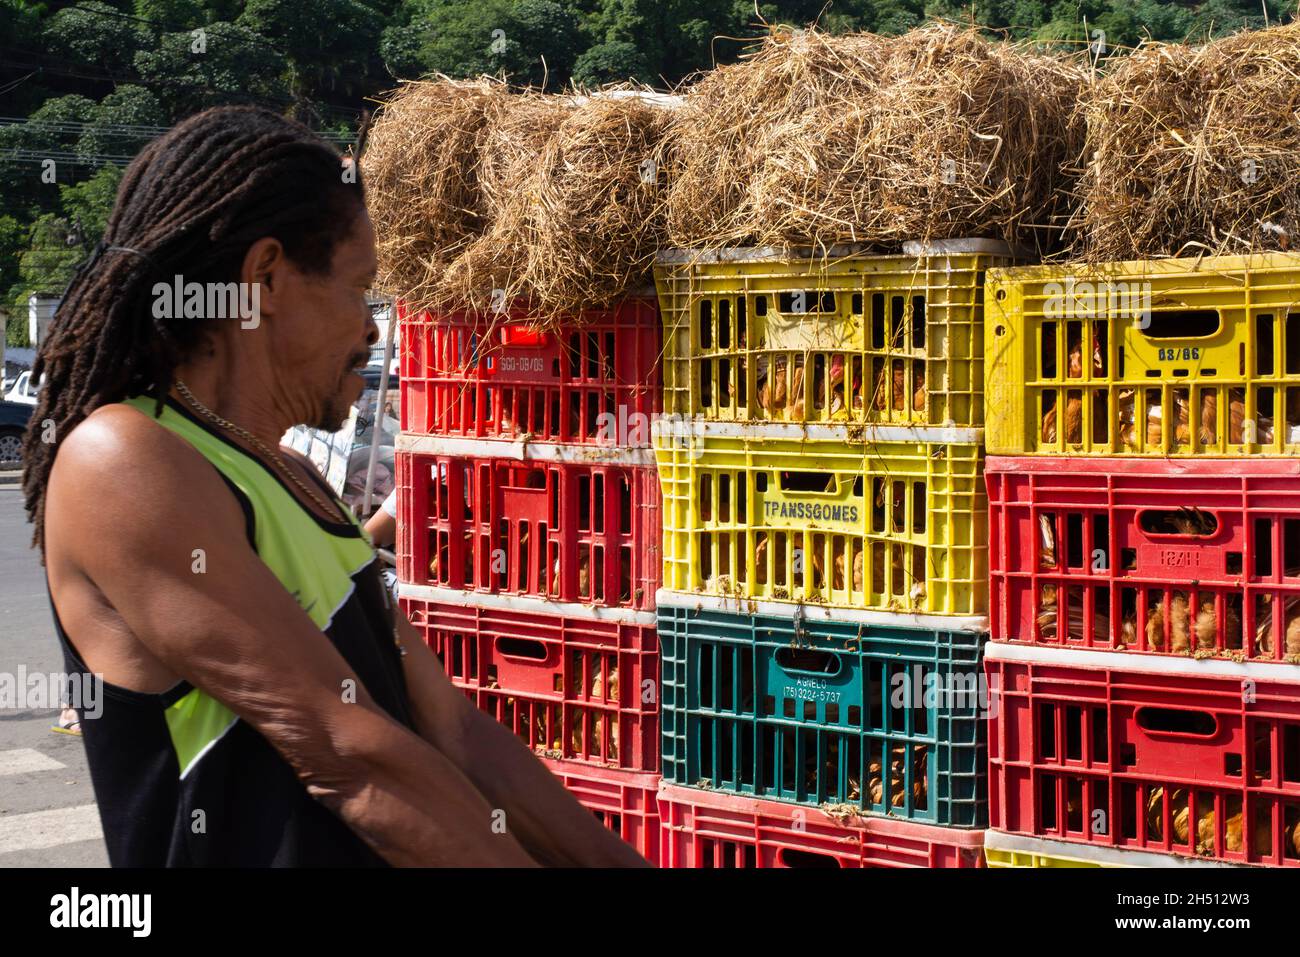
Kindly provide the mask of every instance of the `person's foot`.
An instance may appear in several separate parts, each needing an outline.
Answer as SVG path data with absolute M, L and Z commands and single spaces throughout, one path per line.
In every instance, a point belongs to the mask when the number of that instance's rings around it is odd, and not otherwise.
M 57 724 L 51 727 L 52 732 L 79 736 L 82 734 L 79 717 L 75 709 L 67 708 L 62 711 Z

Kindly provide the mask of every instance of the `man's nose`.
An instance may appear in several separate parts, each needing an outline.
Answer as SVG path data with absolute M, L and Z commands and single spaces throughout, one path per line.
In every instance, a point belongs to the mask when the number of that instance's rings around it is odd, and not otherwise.
M 373 346 L 379 341 L 379 329 L 373 313 L 368 309 L 366 323 L 367 341 L 368 345 Z

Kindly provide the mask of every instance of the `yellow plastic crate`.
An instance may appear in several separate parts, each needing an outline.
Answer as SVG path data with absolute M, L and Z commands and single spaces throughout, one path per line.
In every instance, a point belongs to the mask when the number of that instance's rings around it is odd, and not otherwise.
M 1175 868 L 1182 869 L 1225 868 L 1248 866 L 1215 860 L 1187 857 L 1155 851 L 1133 850 L 1035 837 L 989 829 L 984 832 L 984 853 L 987 866 L 991 868 Z
M 656 453 L 663 497 L 664 588 L 748 600 L 803 603 L 912 615 L 982 616 L 987 613 L 987 507 L 982 471 L 982 448 L 979 442 L 865 441 L 842 428 L 840 440 L 811 440 L 798 433 L 808 427 L 770 426 L 759 436 L 735 424 L 661 420 L 656 431 Z M 914 436 L 921 430 L 895 429 Z
M 986 865 L 991 868 L 1081 868 L 1126 867 L 1120 864 L 1105 864 L 1093 861 L 1028 852 L 991 849 L 986 846 L 985 851 Z
M 1300 446 L 1300 254 L 1282 254 L 1174 259 L 1087 265 L 1021 267 L 989 270 L 986 294 L 987 448 L 990 454 L 1198 456 L 1295 455 Z
M 982 302 L 985 270 L 1015 262 L 1005 244 L 986 240 L 958 240 L 913 249 L 906 255 L 864 255 L 842 246 L 818 257 L 764 249 L 663 252 L 656 261 L 655 274 L 664 334 L 664 404 L 666 413 L 717 421 L 980 426 L 984 418 Z

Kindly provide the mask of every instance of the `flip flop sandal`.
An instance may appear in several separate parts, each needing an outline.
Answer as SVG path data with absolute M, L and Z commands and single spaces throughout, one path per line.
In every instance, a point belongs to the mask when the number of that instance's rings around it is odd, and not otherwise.
M 74 720 L 66 725 L 60 723 L 55 725 L 50 728 L 52 732 L 81 737 L 82 733 L 79 720 Z

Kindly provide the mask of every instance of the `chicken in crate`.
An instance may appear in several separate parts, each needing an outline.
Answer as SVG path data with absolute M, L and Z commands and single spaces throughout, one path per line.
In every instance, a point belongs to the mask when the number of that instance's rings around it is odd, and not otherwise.
M 984 419 L 983 361 L 983 288 L 986 269 L 1016 261 L 1011 249 L 1000 241 L 959 239 L 926 244 L 906 244 L 903 254 L 871 253 L 860 247 L 838 246 L 825 250 L 754 248 L 662 250 L 656 258 L 655 275 L 664 329 L 664 404 L 668 414 L 742 424 L 805 423 L 979 427 Z
M 399 488 L 398 570 L 402 582 L 462 590 L 478 594 L 527 595 L 555 602 L 559 612 L 596 607 L 652 610 L 661 572 L 659 552 L 660 498 L 658 479 L 647 452 L 619 449 L 606 451 L 557 446 L 536 450 L 536 457 L 488 457 L 500 443 L 401 435 L 396 459 Z
M 537 330 L 526 310 L 513 309 L 502 315 L 483 316 L 468 310 L 413 314 L 405 319 L 402 356 L 403 432 L 464 438 L 529 439 L 535 442 L 649 447 L 651 421 L 661 411 L 660 332 L 658 313 L 654 299 L 633 297 L 606 309 L 586 310 L 557 330 Z
M 984 866 L 982 847 L 985 832 L 944 827 L 894 818 L 856 818 L 838 812 L 666 784 L 659 791 L 660 866 L 672 868 L 730 869 L 767 868 L 830 869 L 843 868 L 978 868 Z
M 994 642 L 986 647 L 985 663 L 990 689 L 999 702 L 989 726 L 990 826 L 1001 832 L 1064 842 L 1233 863 L 1300 867 L 1300 673 L 1291 665 L 1186 660 L 1069 649 L 1028 647 Z
M 526 598 L 470 595 L 456 590 L 403 584 L 402 608 L 440 661 L 453 684 L 481 709 L 520 737 L 532 749 L 545 757 L 634 771 L 659 771 L 659 695 L 645 693 L 659 682 L 659 650 L 653 613 L 616 609 L 590 609 L 584 614 L 559 615 L 547 602 Z
M 830 808 L 849 817 L 883 815 L 956 827 L 982 827 L 986 820 L 985 696 L 981 694 L 979 659 L 984 634 L 906 627 L 882 614 L 839 612 L 802 615 L 772 603 L 737 605 L 662 591 L 659 597 L 659 633 L 662 652 L 662 762 L 664 778 L 675 784 Z
M 985 352 L 988 401 L 986 440 L 990 455 L 1091 455 L 1169 457 L 1295 456 L 1300 450 L 1300 309 L 1300 253 L 1274 253 L 1248 256 L 1199 257 L 1111 263 L 1032 266 L 988 270 L 986 295 Z
M 1300 662 L 1300 467 L 1294 459 L 1144 461 L 1116 458 L 989 457 L 985 468 L 990 510 L 990 596 L 993 636 L 998 640 L 1206 658 Z
M 664 419 L 656 429 L 655 447 L 664 497 L 664 584 L 669 590 L 723 597 L 918 615 L 951 615 L 951 628 L 985 627 L 987 609 L 986 504 L 978 430 L 890 429 L 872 439 L 842 427 L 769 425 L 760 433 L 735 424 Z

